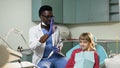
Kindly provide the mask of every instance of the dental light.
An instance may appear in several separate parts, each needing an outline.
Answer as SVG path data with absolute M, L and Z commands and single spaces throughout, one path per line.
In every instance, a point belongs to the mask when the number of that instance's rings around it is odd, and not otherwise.
M 22 53 L 27 55 L 32 53 L 32 50 L 30 49 L 28 44 L 22 33 L 24 31 L 21 31 L 15 28 L 13 28 L 9 30 L 5 37 L 6 42 L 8 40 L 8 36 L 12 33 L 14 33 L 20 36 L 24 42 L 25 44 L 25 46 L 26 44 L 28 48 L 27 49 L 23 49 L 23 47 L 19 45 L 17 50 L 21 52 Z M 10 45 L 10 47 L 11 47 L 11 46 Z

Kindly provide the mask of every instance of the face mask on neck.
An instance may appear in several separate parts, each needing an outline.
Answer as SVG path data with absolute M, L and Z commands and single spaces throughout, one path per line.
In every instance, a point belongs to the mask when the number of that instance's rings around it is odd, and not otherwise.
M 40 23 L 45 26 L 47 26 L 44 22 Z

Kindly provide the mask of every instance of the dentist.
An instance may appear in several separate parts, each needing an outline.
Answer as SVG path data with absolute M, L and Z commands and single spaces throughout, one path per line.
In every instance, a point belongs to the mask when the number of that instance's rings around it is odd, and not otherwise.
M 32 62 L 38 66 L 38 67 L 43 68 L 65 68 L 67 61 L 67 59 L 62 55 L 61 55 L 60 51 L 63 45 L 64 44 L 59 42 L 61 42 L 61 39 L 58 28 L 56 28 L 58 27 L 54 25 L 54 17 L 52 11 L 52 7 L 47 5 L 43 5 L 45 6 L 41 6 L 39 10 L 39 16 L 41 20 L 41 21 L 38 25 L 31 27 L 29 31 L 29 39 L 30 45 L 29 45 L 31 49 L 32 49 L 34 53 L 32 58 Z

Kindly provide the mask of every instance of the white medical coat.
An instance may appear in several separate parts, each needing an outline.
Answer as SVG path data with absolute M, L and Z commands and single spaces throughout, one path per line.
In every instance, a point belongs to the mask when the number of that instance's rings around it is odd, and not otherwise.
M 29 33 L 29 39 L 30 45 L 29 45 L 32 50 L 33 50 L 33 54 L 32 61 L 34 64 L 38 64 L 38 62 L 42 59 L 44 52 L 46 44 L 46 42 L 44 43 L 40 43 L 39 41 L 41 37 L 42 35 L 43 37 L 43 33 L 41 27 L 41 22 L 39 25 L 33 26 L 34 27 L 30 28 Z M 60 43 L 60 44 L 59 43 L 61 40 L 60 33 L 58 29 L 56 28 L 55 32 L 52 34 L 52 40 L 53 46 L 58 45 L 62 45 L 61 46 L 62 48 L 63 44 L 64 43 Z

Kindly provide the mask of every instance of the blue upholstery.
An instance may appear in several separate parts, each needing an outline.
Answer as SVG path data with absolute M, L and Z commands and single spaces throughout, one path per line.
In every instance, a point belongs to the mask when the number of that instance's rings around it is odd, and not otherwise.
M 104 63 L 104 60 L 108 57 L 106 52 L 102 46 L 97 44 L 95 47 L 96 47 L 96 51 L 97 51 L 99 57 L 100 65 L 101 67 Z M 73 50 L 81 47 L 80 46 L 79 44 L 77 45 L 72 48 L 66 53 L 66 57 L 69 59 Z

